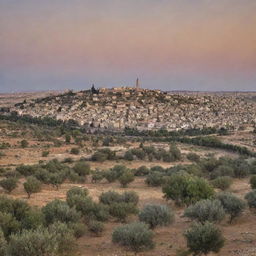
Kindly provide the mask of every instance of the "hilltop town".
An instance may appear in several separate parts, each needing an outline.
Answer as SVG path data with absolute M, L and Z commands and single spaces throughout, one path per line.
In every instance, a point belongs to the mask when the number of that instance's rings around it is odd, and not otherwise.
M 20 115 L 30 115 L 34 117 L 40 117 L 47 116 L 61 120 L 66 121 L 71 119 L 77 121 L 79 125 L 89 129 L 98 129 L 121 130 L 126 127 L 133 128 L 140 130 L 149 130 L 162 129 L 173 130 L 193 128 L 214 127 L 228 127 L 232 129 L 237 129 L 242 126 L 251 126 L 255 124 L 256 120 L 256 102 L 247 100 L 246 94 L 226 93 L 170 93 L 157 90 L 142 89 L 138 87 L 119 87 L 109 89 L 105 88 L 86 90 L 78 92 L 69 91 L 62 94 L 49 96 L 41 98 L 25 100 L 8 109 L 9 112 L 15 111 Z

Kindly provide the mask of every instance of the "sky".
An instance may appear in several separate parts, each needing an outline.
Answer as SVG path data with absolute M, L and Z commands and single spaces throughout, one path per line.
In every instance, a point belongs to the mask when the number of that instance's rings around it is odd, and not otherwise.
M 250 0 L 71 0 L 0 0 L 0 92 L 34 91 L 68 89 L 80 90 L 90 88 L 92 84 L 99 87 L 134 86 L 137 76 L 143 88 L 170 90 L 234 91 L 256 90 L 256 0 Z

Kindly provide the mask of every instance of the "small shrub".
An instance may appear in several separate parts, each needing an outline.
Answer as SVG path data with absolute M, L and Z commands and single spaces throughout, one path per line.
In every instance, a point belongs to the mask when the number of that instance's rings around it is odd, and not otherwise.
M 47 224 L 51 224 L 57 221 L 65 223 L 74 222 L 78 222 L 80 219 L 80 215 L 74 208 L 70 208 L 68 204 L 66 202 L 59 200 L 55 199 L 55 200 L 45 205 L 42 209 L 43 214 L 45 215 L 45 219 Z
M 25 165 L 21 165 L 17 167 L 16 170 L 18 172 L 22 175 L 25 176 L 29 176 L 34 175 L 37 169 L 33 166 Z
M 107 170 L 109 171 L 104 171 L 103 175 L 106 180 L 110 183 L 111 183 L 117 180 L 118 176 L 117 173 L 112 170 Z
M 222 220 L 225 216 L 225 211 L 220 201 L 218 200 L 211 200 L 207 199 L 209 200 L 202 200 L 193 205 L 188 207 L 184 212 L 184 216 L 200 222 L 203 223 L 207 221 L 212 222 L 218 222 Z
M 91 179 L 92 183 L 97 183 L 104 179 L 104 175 L 102 171 L 97 170 L 93 172 Z
M 125 222 L 128 215 L 133 214 L 137 214 L 137 210 L 138 211 L 136 207 L 133 203 L 127 203 L 122 202 L 118 203 L 112 203 L 109 207 L 109 213 L 119 221 Z
M 104 192 L 100 195 L 99 200 L 102 203 L 108 205 L 112 205 L 110 204 L 121 202 L 122 200 L 122 196 L 118 193 L 114 191 L 107 191 L 109 192 Z
M 42 157 L 47 157 L 48 156 L 50 152 L 48 151 L 43 151 L 42 153 Z
M 229 187 L 230 189 L 230 187 L 232 183 L 232 178 L 228 176 L 224 176 L 220 177 L 215 178 L 217 179 L 212 180 L 212 185 L 216 188 L 223 190 L 227 190 Z
M 122 226 L 120 226 L 114 229 L 112 236 L 112 240 L 113 242 L 126 247 L 127 248 L 137 253 L 141 251 L 152 249 L 154 245 L 152 238 L 153 238 L 153 233 L 148 227 L 145 223 L 138 222 L 134 222 L 134 223 L 127 224 Z
M 74 167 L 73 168 L 74 172 L 78 174 L 80 176 L 85 176 L 90 174 L 90 165 L 82 161 L 81 161 L 77 163 L 76 163 Z
M 217 195 L 217 199 L 220 200 L 221 203 L 226 213 L 230 215 L 230 223 L 232 223 L 233 219 L 241 214 L 245 208 L 245 202 L 234 195 L 230 193 L 226 192 L 222 192 Z
M 29 144 L 27 140 L 22 140 L 20 143 L 22 148 L 27 148 Z
M 101 236 L 104 230 L 104 224 L 102 222 L 98 221 L 91 221 L 89 224 L 89 231 L 90 231 L 96 235 L 97 236 Z
M 142 166 L 137 169 L 135 169 L 135 171 L 134 175 L 137 176 L 145 176 L 149 174 L 150 170 L 145 166 Z
M 3 232 L 6 239 L 9 239 L 9 236 L 14 233 L 16 233 L 21 229 L 21 225 L 13 215 L 9 213 L 6 213 L 0 212 L 0 227 L 2 231 Z
M 32 208 L 28 210 L 25 215 L 22 219 L 21 221 L 22 225 L 22 228 L 29 230 L 31 229 L 35 230 L 36 229 L 40 226 L 44 226 L 45 222 L 44 216 L 41 210 L 37 208 Z
M 256 175 L 252 175 L 254 176 L 251 176 L 250 180 L 250 184 L 252 189 L 256 189 Z
M 49 226 L 49 231 L 52 235 L 54 240 L 55 239 L 56 240 L 57 248 L 57 255 L 72 255 L 74 252 L 76 247 L 74 234 L 72 230 L 67 226 L 67 224 L 59 222 L 56 222 Z
M 80 149 L 78 148 L 72 148 L 70 152 L 71 154 L 78 155 L 80 154 Z
M 97 151 L 99 152 L 96 152 L 92 155 L 91 160 L 97 162 L 102 162 L 106 161 L 108 156 L 105 153 L 101 152 Z
M 0 181 L 0 184 L 4 190 L 5 190 L 9 193 L 11 193 L 17 186 L 17 179 L 12 177 L 8 178 L 7 178 Z
M 123 187 L 127 187 L 128 184 L 134 181 L 134 174 L 130 171 L 125 171 L 118 179 L 118 180 L 122 186 Z
M 163 174 L 159 172 L 152 172 L 146 177 L 145 182 L 148 186 L 154 187 L 161 186 L 164 182 Z
M 166 226 L 170 224 L 174 221 L 174 214 L 167 206 L 163 205 L 157 205 L 149 204 L 145 206 L 139 214 L 139 220 L 142 222 L 144 222 L 150 226 L 150 228 L 154 229 L 157 226 Z
M 1 229 L 0 227 L 0 256 L 5 256 L 6 254 L 7 242 Z
M 199 162 L 200 160 L 200 156 L 195 153 L 188 153 L 187 155 L 187 159 L 193 162 Z
M 53 255 L 57 255 L 58 251 L 58 246 L 57 239 L 48 230 L 43 228 L 40 228 L 36 230 L 24 230 L 20 233 L 11 236 L 10 241 L 7 248 L 8 254 L 8 255 L 15 256 L 33 256 L 38 255 L 36 256 Z
M 211 223 L 207 222 L 205 224 L 197 223 L 193 225 L 192 226 L 192 227 L 185 232 L 184 235 L 187 241 L 187 246 L 191 252 L 195 255 L 202 255 L 202 254 L 206 255 L 210 253 L 211 252 L 218 253 L 220 250 L 224 245 L 224 238 L 220 230 Z
M 245 199 L 247 200 L 248 204 L 251 209 L 256 209 L 256 190 L 254 190 L 250 192 L 245 195 Z
M 176 204 L 181 205 L 183 204 L 188 205 L 192 204 L 202 199 L 207 199 L 211 198 L 214 194 L 214 190 L 213 189 L 205 179 L 185 174 L 173 174 L 167 181 L 165 185 L 163 187 L 163 194 L 164 192 L 166 198 L 174 200 Z
M 211 179 L 214 179 L 218 177 L 225 176 L 233 177 L 234 175 L 234 170 L 231 166 L 227 165 L 221 165 L 219 166 L 212 172 L 210 174 Z
M 85 224 L 83 223 L 77 222 L 79 223 L 70 223 L 68 226 L 73 232 L 74 235 L 77 239 L 85 235 L 85 234 L 87 230 L 87 228 Z
M 41 182 L 34 177 L 32 176 L 30 177 L 28 177 L 26 181 L 23 185 L 25 190 L 28 195 L 28 197 L 29 199 L 32 193 L 36 193 L 41 191 Z
M 133 161 L 134 159 L 134 157 L 131 151 L 129 149 L 124 155 L 124 159 L 128 161 Z
M 72 187 L 72 188 L 68 190 L 66 195 L 67 197 L 67 202 L 75 196 L 79 196 L 86 197 L 88 194 L 89 193 L 87 189 L 85 188 L 76 187 Z
M 127 203 L 131 203 L 135 205 L 137 205 L 139 201 L 139 197 L 137 193 L 133 191 L 128 191 L 124 192 L 121 196 L 121 199 L 119 199 L 123 202 Z

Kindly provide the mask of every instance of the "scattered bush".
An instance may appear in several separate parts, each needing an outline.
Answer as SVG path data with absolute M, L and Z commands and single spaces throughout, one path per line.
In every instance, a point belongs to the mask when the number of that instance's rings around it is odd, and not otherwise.
M 114 203 L 117 203 L 122 201 L 121 196 L 120 194 L 114 191 L 107 191 L 109 192 L 104 192 L 100 195 L 99 200 L 102 203 L 108 205 L 110 205 Z
M 146 250 L 151 249 L 155 246 L 154 245 L 152 238 L 153 238 L 153 233 L 148 227 L 145 223 L 138 222 L 134 222 L 134 223 L 127 224 L 122 226 L 120 226 L 114 229 L 112 236 L 112 240 L 113 242 L 121 245 L 137 253 Z
M 187 155 L 187 159 L 193 162 L 199 162 L 200 160 L 200 156 L 195 153 L 188 153 Z
M 102 222 L 98 221 L 91 221 L 88 226 L 89 226 L 89 231 L 90 231 L 96 235 L 97 236 L 101 236 L 104 230 L 104 224 Z
M 25 230 L 20 233 L 11 236 L 9 244 L 7 249 L 8 253 L 8 255 L 13 256 L 33 256 L 37 255 L 38 256 L 51 255 L 55 256 L 58 252 L 58 245 L 56 237 L 50 232 L 46 229 L 42 228 L 40 228 L 36 230 Z
M 139 201 L 139 197 L 137 193 L 133 191 L 128 191 L 124 192 L 121 196 L 121 201 L 127 203 L 131 203 L 135 205 L 137 205 Z
M 245 208 L 245 202 L 234 195 L 230 193 L 226 192 L 222 192 L 217 195 L 217 199 L 220 200 L 221 203 L 226 213 L 230 215 L 230 224 L 233 220 L 233 219 L 241 214 Z
M 173 174 L 167 181 L 165 185 L 163 187 L 163 194 L 164 192 L 166 198 L 174 200 L 176 204 L 181 205 L 183 204 L 188 205 L 192 204 L 202 199 L 207 199 L 211 198 L 214 194 L 214 190 L 213 189 L 205 179 L 185 174 Z
M 43 151 L 42 153 L 42 157 L 47 157 L 48 156 L 50 152 L 48 151 Z
M 118 180 L 122 186 L 122 187 L 126 188 L 124 187 L 127 187 L 128 184 L 134 181 L 134 174 L 130 171 L 125 171 L 118 179 Z
M 254 190 L 250 192 L 245 195 L 245 199 L 247 200 L 248 204 L 251 209 L 256 209 L 256 190 Z
M 71 154 L 78 155 L 80 154 L 80 149 L 78 148 L 72 148 L 70 152 Z
M 72 230 L 67 226 L 67 224 L 59 222 L 56 222 L 49 226 L 49 231 L 52 235 L 55 240 L 56 238 L 57 248 L 57 255 L 72 255 L 75 250 L 76 247 L 74 234 Z
M 22 148 L 27 148 L 29 144 L 27 140 L 22 140 L 20 143 Z
M 218 177 L 225 176 L 233 177 L 234 175 L 234 171 L 232 167 L 228 165 L 221 165 L 219 166 L 212 172 L 210 174 L 211 179 L 214 179 Z
M 96 152 L 92 155 L 91 160 L 94 161 L 99 162 L 103 162 L 107 160 L 107 155 L 101 152 Z
M 8 178 L 7 178 L 0 181 L 0 184 L 4 190 L 5 190 L 9 193 L 11 193 L 17 186 L 17 179 L 12 177 Z
M 225 216 L 225 211 L 220 201 L 218 200 L 212 200 L 206 199 L 208 200 L 202 200 L 193 205 L 188 207 L 184 212 L 184 216 L 200 222 L 203 223 L 207 221 L 212 222 L 218 222 L 222 220 Z
M 135 205 L 132 203 L 118 202 L 120 203 L 112 203 L 109 207 L 109 213 L 114 217 L 118 219 L 118 221 L 125 222 L 128 215 L 133 214 L 137 214 L 138 211 Z
M 28 195 L 28 197 L 29 199 L 32 193 L 36 193 L 41 191 L 41 182 L 37 179 L 35 177 L 31 176 L 32 177 L 28 177 L 26 181 L 23 185 L 25 190 Z
M 157 205 L 149 204 L 145 206 L 139 214 L 139 220 L 142 222 L 144 222 L 150 226 L 150 228 L 154 229 L 157 226 L 166 226 L 170 224 L 174 221 L 174 214 L 167 206 L 163 205 Z
M 0 212 L 0 227 L 2 231 L 3 232 L 6 239 L 9 239 L 9 237 L 12 233 L 16 233 L 21 229 L 21 225 L 13 215 L 9 213 L 6 213 Z
M 0 256 L 5 256 L 6 254 L 7 242 L 1 229 L 0 230 Z
M 36 229 L 40 226 L 44 226 L 45 222 L 45 219 L 43 214 L 41 210 L 37 208 L 32 208 L 28 210 L 25 215 L 21 220 L 22 228 L 29 230 L 31 229 L 35 230 Z
M 79 238 L 85 235 L 85 234 L 87 230 L 87 228 L 85 224 L 83 223 L 77 222 L 79 223 L 72 223 L 68 224 L 69 229 L 71 229 L 72 230 L 75 237 L 76 238 L 78 239 Z
M 210 253 L 211 252 L 218 253 L 220 250 L 224 245 L 224 238 L 220 230 L 211 223 L 207 222 L 205 224 L 197 223 L 196 223 L 189 229 L 184 233 L 184 235 L 187 241 L 187 246 L 191 252 L 195 255 L 202 255 L 202 254 L 206 255 Z
M 164 182 L 164 178 L 162 173 L 158 172 L 152 172 L 146 177 L 145 182 L 148 186 L 150 186 L 154 187 L 161 186 Z
M 256 175 L 252 175 L 254 176 L 251 176 L 250 180 L 250 184 L 252 189 L 256 189 Z
M 57 221 L 65 223 L 74 222 L 78 222 L 80 219 L 80 215 L 74 208 L 70 208 L 68 204 L 66 202 L 59 200 L 55 199 L 55 200 L 45 205 L 42 209 L 43 214 L 45 215 L 45 219 L 47 224 L 51 224 Z
M 97 170 L 95 171 L 94 171 L 91 178 L 91 182 L 93 183 L 97 183 L 104 179 L 104 173 L 101 171 Z
M 220 177 L 215 178 L 217 179 L 212 180 L 212 185 L 216 188 L 223 190 L 227 190 L 229 187 L 230 189 L 230 187 L 232 183 L 232 178 L 228 176 L 224 176 Z
M 134 175 L 137 176 L 145 176 L 149 174 L 150 170 L 145 166 L 142 166 L 137 169 L 135 169 L 135 171 Z
M 86 176 L 90 174 L 90 165 L 82 161 L 80 161 L 76 163 L 73 168 L 74 172 L 76 173 L 80 176 Z
M 134 159 L 133 152 L 132 154 L 131 150 L 128 150 L 124 155 L 124 159 L 128 161 L 133 161 Z

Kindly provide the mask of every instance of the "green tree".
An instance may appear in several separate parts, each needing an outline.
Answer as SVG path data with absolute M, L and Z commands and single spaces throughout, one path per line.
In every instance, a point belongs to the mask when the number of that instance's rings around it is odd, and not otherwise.
M 41 182 L 36 178 L 32 176 L 30 177 L 28 177 L 26 181 L 23 185 L 26 192 L 28 195 L 28 197 L 29 199 L 32 193 L 37 193 L 41 191 Z
M 226 192 L 222 192 L 217 195 L 217 199 L 220 200 L 221 203 L 226 213 L 230 215 L 230 223 L 232 223 L 233 219 L 241 214 L 245 208 L 246 205 L 244 201 L 240 199 L 231 193 Z
M 184 216 L 200 222 L 203 223 L 207 221 L 210 222 L 218 222 L 224 219 L 225 215 L 225 211 L 220 201 L 218 200 L 213 200 L 205 199 L 207 200 L 203 200 L 199 201 L 193 205 L 189 206 L 184 212 Z
M 250 179 L 250 184 L 252 189 L 256 189 L 256 175 L 252 175 Z
M 204 254 L 205 255 L 209 254 L 211 252 L 218 253 L 220 250 L 224 245 L 224 238 L 220 230 L 211 223 L 207 222 L 205 224 L 197 223 L 193 224 L 192 227 L 185 232 L 184 235 L 187 241 L 187 246 L 189 249 L 195 256 Z
M 153 229 L 158 226 L 167 226 L 173 222 L 174 220 L 174 213 L 165 205 L 148 204 L 143 208 L 139 214 L 139 220 L 147 224 Z
M 251 209 L 256 209 L 256 190 L 251 190 L 253 191 L 249 192 L 245 195 L 245 199 L 247 200 L 248 204 Z
M 153 237 L 153 233 L 148 227 L 145 223 L 138 222 L 134 222 L 134 223 L 127 224 L 122 226 L 120 226 L 114 229 L 112 236 L 112 240 L 113 242 L 123 246 L 135 252 L 135 256 L 138 252 L 151 249 L 154 247 Z
M 202 199 L 207 199 L 211 198 L 214 194 L 214 190 L 213 189 L 205 179 L 193 176 L 186 174 L 172 174 L 163 187 L 163 194 L 164 192 L 166 198 L 174 200 L 176 204 L 180 205 L 182 204 L 189 205 L 194 203 Z
M 0 181 L 0 184 L 3 188 L 4 189 L 9 193 L 11 193 L 17 186 L 17 179 L 13 177 L 9 177 L 11 178 L 7 178 Z
M 20 143 L 22 148 L 27 148 L 29 144 L 27 140 L 22 140 Z
M 6 256 L 6 254 L 7 242 L 1 229 L 0 230 L 0 256 Z
M 118 179 L 118 180 L 122 186 L 122 187 L 126 188 L 124 187 L 127 187 L 128 184 L 134 181 L 134 174 L 130 171 L 125 171 Z

